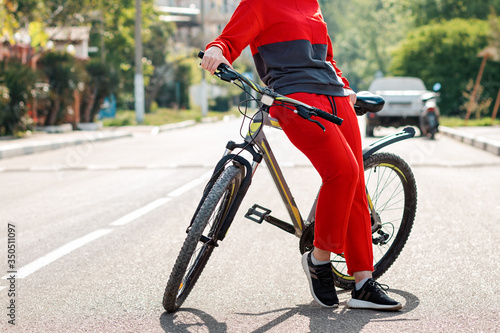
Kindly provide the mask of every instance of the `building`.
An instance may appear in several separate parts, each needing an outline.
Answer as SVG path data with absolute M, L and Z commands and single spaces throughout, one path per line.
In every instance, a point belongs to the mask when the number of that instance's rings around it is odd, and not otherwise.
M 90 27 L 84 27 L 54 27 L 46 28 L 45 31 L 49 38 L 48 47 L 60 51 L 66 51 L 73 54 L 77 59 L 87 59 L 89 50 L 89 41 Z
M 177 34 L 175 38 L 177 42 L 187 43 L 189 46 L 200 47 L 219 35 L 225 25 L 229 20 L 240 0 L 156 0 L 157 10 L 164 15 L 160 16 L 162 20 L 176 22 L 178 29 Z
M 157 10 L 162 14 L 159 19 L 169 22 L 175 22 L 177 27 L 177 32 L 173 39 L 174 52 L 181 54 L 192 51 L 193 48 L 203 49 L 208 42 L 218 36 L 231 17 L 235 9 L 239 3 L 239 0 L 156 0 Z M 212 98 L 216 96 L 222 96 L 227 94 L 227 87 L 222 87 L 215 85 L 208 85 L 198 84 L 190 87 L 190 97 L 192 102 L 203 107 L 207 94 Z

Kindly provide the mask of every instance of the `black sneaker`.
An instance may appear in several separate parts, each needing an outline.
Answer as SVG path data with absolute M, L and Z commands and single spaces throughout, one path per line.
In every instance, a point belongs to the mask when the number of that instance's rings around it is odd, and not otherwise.
M 330 263 L 322 265 L 314 265 L 311 261 L 312 250 L 303 254 L 302 261 L 302 265 L 308 280 L 311 293 L 313 297 L 321 306 L 328 307 L 337 307 L 339 303 L 334 284 L 334 278 L 332 268 Z
M 402 308 L 402 304 L 394 300 L 389 297 L 386 292 L 389 286 L 382 285 L 374 280 L 375 279 L 370 278 L 363 286 L 360 290 L 352 290 L 352 297 L 347 303 L 348 308 L 374 309 L 375 310 L 398 310 Z

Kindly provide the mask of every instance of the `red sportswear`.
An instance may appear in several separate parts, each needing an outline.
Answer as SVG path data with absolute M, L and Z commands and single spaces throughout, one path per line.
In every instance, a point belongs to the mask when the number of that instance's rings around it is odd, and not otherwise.
M 343 87 L 349 88 L 349 82 L 342 77 L 342 73 L 336 66 L 333 56 L 332 46 L 320 8 L 316 0 L 242 0 L 221 35 L 206 47 L 217 46 L 221 48 L 226 59 L 231 63 L 238 57 L 246 46 L 250 45 L 253 56 L 259 76 L 267 86 L 284 95 L 296 92 L 305 92 L 323 94 L 333 96 L 348 96 Z
M 344 253 L 349 274 L 359 271 L 373 271 L 373 261 L 370 216 L 367 207 L 360 133 L 356 115 L 348 95 L 349 84 L 337 67 L 333 58 L 332 45 L 317 0 L 242 0 L 221 35 L 206 47 L 218 46 L 231 64 L 246 46 L 250 45 L 259 76 L 266 85 L 278 92 L 339 116 L 345 120 L 341 127 L 318 118 L 326 128 L 325 133 L 316 125 L 303 119 L 286 108 L 273 106 L 270 111 L 272 116 L 278 119 L 282 128 L 293 144 L 307 156 L 321 176 L 322 185 L 318 198 L 315 219 L 315 247 L 339 254 Z

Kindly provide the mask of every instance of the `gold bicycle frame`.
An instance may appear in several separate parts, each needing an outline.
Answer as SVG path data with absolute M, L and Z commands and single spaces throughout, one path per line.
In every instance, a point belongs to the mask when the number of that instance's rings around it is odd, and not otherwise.
M 300 212 L 275 156 L 264 132 L 264 126 L 269 126 L 274 128 L 281 129 L 279 122 L 270 116 L 266 108 L 259 110 L 249 125 L 249 130 L 244 141 L 249 144 L 257 147 L 264 160 L 284 204 L 289 214 L 295 230 L 295 236 L 300 237 L 305 227 L 305 222 L 302 218 Z M 254 162 L 252 166 L 254 174 L 259 164 L 259 163 Z M 315 202 L 311 211 L 313 218 L 316 202 Z M 226 150 L 225 155 L 230 154 L 231 150 Z
M 297 237 L 301 236 L 306 226 L 314 221 L 317 201 L 317 196 L 313 203 L 309 214 L 307 220 L 303 220 L 295 201 L 264 132 L 264 126 L 269 126 L 274 128 L 281 129 L 278 120 L 269 116 L 269 106 L 263 105 L 252 119 L 249 126 L 249 130 L 245 138 L 245 142 L 255 148 L 262 156 L 266 163 L 276 187 L 289 214 Z M 401 132 L 390 135 L 383 138 L 363 149 L 363 157 L 367 158 L 380 149 L 386 146 L 399 141 L 414 137 L 415 133 L 414 128 L 406 128 Z M 372 231 L 377 230 L 381 224 L 380 218 L 376 212 L 370 196 L 367 189 L 368 210 L 370 210 L 372 219 Z M 252 177 L 255 172 L 260 162 L 254 161 L 252 165 Z M 230 154 L 233 150 L 226 149 L 224 156 Z M 281 100 L 286 102 L 287 98 L 283 96 Z M 294 104 L 297 102 L 292 100 Z

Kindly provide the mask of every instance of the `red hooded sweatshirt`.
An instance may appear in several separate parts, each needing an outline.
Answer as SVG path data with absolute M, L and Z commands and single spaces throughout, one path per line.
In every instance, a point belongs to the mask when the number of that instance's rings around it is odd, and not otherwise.
M 221 35 L 206 47 L 217 46 L 221 48 L 225 56 L 231 64 L 241 53 L 246 46 L 250 45 L 257 71 L 261 79 L 267 86 L 284 95 L 299 92 L 313 93 L 334 96 L 348 96 L 344 88 L 349 89 L 349 84 L 337 67 L 333 57 L 332 44 L 317 0 L 242 0 L 236 9 Z

